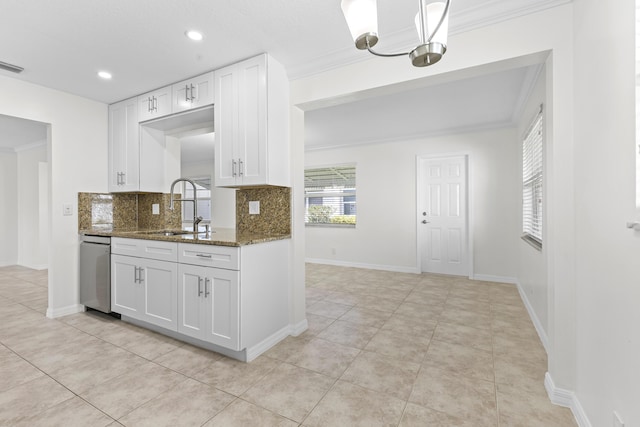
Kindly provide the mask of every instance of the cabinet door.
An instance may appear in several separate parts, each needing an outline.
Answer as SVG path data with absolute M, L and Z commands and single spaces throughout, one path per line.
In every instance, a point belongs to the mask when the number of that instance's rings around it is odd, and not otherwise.
M 214 121 L 215 125 L 215 159 L 216 165 L 215 186 L 235 186 L 239 165 L 236 150 L 238 135 L 238 69 L 237 64 L 214 71 L 215 95 Z
M 206 306 L 203 299 L 204 291 L 204 278 L 207 272 L 206 268 L 180 264 L 178 268 L 178 323 L 177 328 L 180 333 L 196 338 L 204 340 L 206 335 L 205 331 L 206 321 Z
M 214 103 L 214 94 L 213 71 L 212 72 L 172 85 L 172 111 L 173 113 L 209 105 Z
M 138 103 L 138 120 L 141 122 L 171 114 L 172 101 L 171 96 L 171 85 L 142 95 L 137 97 Z
M 139 259 L 141 268 L 141 272 L 139 280 L 142 282 L 143 293 L 143 303 L 141 310 L 144 316 L 143 320 L 170 330 L 176 331 L 178 322 L 177 319 L 177 263 L 144 259 Z
M 240 314 L 239 299 L 239 272 L 230 270 L 208 268 L 209 272 L 205 278 L 204 291 L 204 299 L 207 309 L 207 320 L 206 335 L 205 340 L 232 350 L 239 351 L 240 336 L 239 325 Z
M 242 186 L 267 184 L 267 96 L 266 55 L 261 55 L 239 63 L 239 121 L 237 158 L 239 158 L 239 168 L 238 172 Z
M 144 314 L 140 311 L 143 291 L 142 285 L 139 281 L 140 272 L 138 269 L 138 258 L 112 254 L 111 257 L 111 299 L 112 310 L 118 313 L 138 319 L 142 319 Z
M 139 130 L 137 108 L 137 97 L 109 105 L 109 192 L 120 192 L 137 191 L 139 184 Z

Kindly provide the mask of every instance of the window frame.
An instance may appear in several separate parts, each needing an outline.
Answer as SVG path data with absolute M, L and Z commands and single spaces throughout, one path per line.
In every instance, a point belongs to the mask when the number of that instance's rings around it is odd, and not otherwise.
M 356 182 L 357 166 L 355 163 L 348 163 L 346 164 L 334 164 L 323 166 L 307 166 L 304 171 L 305 175 L 305 186 L 304 190 L 305 210 L 305 226 L 314 227 L 354 228 L 357 226 L 357 186 Z M 339 203 L 343 210 L 346 204 L 353 205 L 356 212 L 354 215 L 355 219 L 355 223 L 308 222 L 307 214 L 310 205 L 310 199 L 319 198 L 331 198 L 331 197 L 343 199 Z M 341 189 L 337 187 L 332 191 L 332 188 L 326 187 L 322 190 L 317 190 L 313 192 L 309 192 L 307 185 L 307 171 L 318 171 L 327 170 L 333 168 L 343 170 L 346 168 L 353 169 L 353 188 L 349 187 Z M 354 198 L 345 203 L 344 198 Z M 344 214 L 337 215 L 350 216 Z

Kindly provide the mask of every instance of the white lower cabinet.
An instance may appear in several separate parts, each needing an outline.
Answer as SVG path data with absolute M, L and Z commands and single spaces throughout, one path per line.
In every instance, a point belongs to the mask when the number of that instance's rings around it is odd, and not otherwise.
M 112 255 L 111 259 L 112 281 L 112 310 L 124 315 L 175 331 L 177 330 L 177 263 L 120 255 Z
M 178 270 L 179 281 L 178 286 L 178 332 L 211 343 L 236 351 L 240 351 L 240 334 L 239 323 L 240 315 L 239 298 L 240 292 L 238 271 L 184 264 L 180 264 Z
M 231 350 L 231 356 L 250 361 L 288 335 L 288 277 L 289 242 L 283 240 L 239 247 L 178 243 L 138 239 L 112 238 L 111 272 L 112 282 L 112 310 L 128 318 L 154 325 L 175 333 L 168 335 L 189 337 L 201 341 L 205 348 L 214 347 L 217 352 L 221 348 Z

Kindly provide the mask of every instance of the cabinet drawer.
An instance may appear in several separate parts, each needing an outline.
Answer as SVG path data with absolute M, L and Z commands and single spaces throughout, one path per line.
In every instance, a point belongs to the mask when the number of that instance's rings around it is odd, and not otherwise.
M 205 245 L 191 244 L 179 244 L 179 261 L 180 263 L 234 270 L 239 270 L 240 265 L 239 254 L 239 248 L 233 247 Z
M 111 254 L 125 255 L 171 262 L 177 262 L 178 258 L 178 243 L 160 241 L 122 238 L 112 238 L 111 243 Z

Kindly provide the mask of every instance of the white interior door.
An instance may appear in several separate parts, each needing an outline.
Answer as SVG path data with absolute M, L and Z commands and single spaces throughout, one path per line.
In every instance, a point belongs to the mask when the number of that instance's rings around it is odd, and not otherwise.
M 422 272 L 468 276 L 469 268 L 467 221 L 467 165 L 466 156 L 421 159 L 419 165 L 421 172 L 419 211 L 418 215 L 421 252 L 421 266 Z

